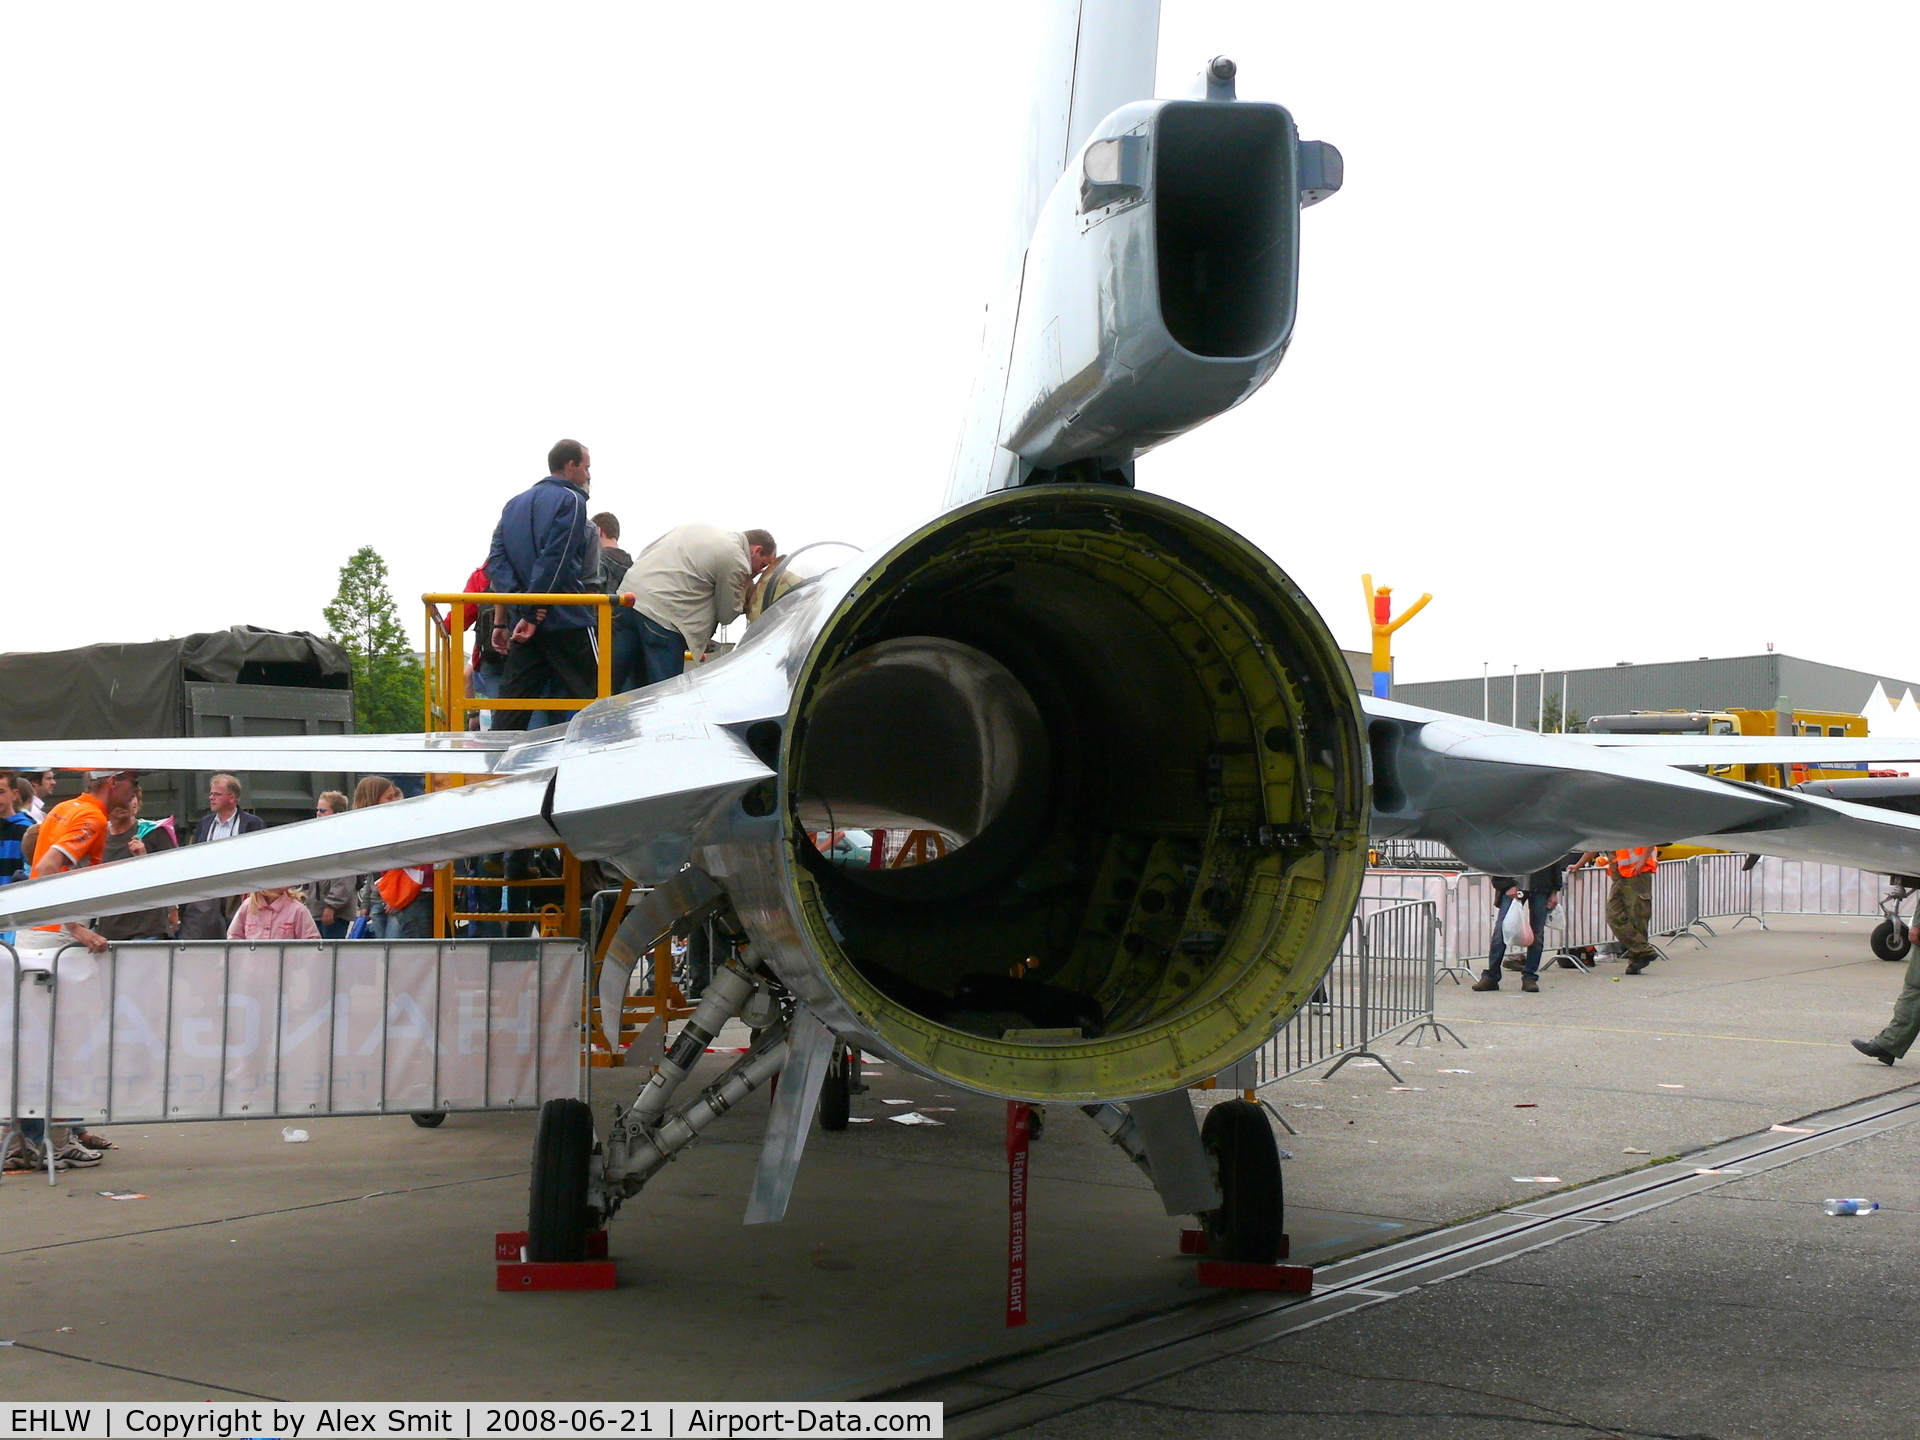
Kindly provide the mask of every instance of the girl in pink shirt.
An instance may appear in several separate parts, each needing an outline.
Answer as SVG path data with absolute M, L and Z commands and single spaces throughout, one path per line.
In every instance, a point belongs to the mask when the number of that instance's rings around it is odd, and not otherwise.
M 288 888 L 253 891 L 237 910 L 228 928 L 228 938 L 234 940 L 261 940 L 320 939 L 319 930 L 303 899 Z

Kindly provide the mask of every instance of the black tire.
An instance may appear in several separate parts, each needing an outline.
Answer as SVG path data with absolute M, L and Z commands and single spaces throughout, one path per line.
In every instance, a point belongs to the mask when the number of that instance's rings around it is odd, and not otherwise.
M 1044 1107 L 1036 1105 L 1029 1108 L 1029 1124 L 1028 1137 L 1030 1143 L 1039 1141 L 1043 1136 L 1045 1128 L 1046 1113 Z
M 1281 1259 L 1284 1230 L 1283 1187 L 1278 1149 L 1268 1118 L 1259 1104 L 1239 1099 L 1216 1104 L 1209 1110 L 1202 1127 L 1202 1146 L 1215 1161 L 1223 1202 L 1220 1208 L 1201 1217 L 1208 1236 L 1210 1259 L 1270 1265 Z
M 589 1170 L 594 1143 L 591 1112 L 585 1101 L 558 1098 L 543 1105 L 536 1135 L 530 1191 L 528 1260 L 538 1262 L 564 1262 L 585 1260 L 586 1238 L 596 1219 L 588 1204 Z
M 1905 960 L 1908 956 L 1911 946 L 1907 928 L 1884 919 L 1870 934 L 1869 945 L 1875 956 L 1884 961 L 1897 962 Z
M 849 1127 L 851 1094 L 850 1059 L 848 1048 L 837 1044 L 827 1066 L 819 1098 L 818 1115 L 820 1127 L 827 1131 L 844 1131 Z
M 412 1112 L 409 1117 L 416 1126 L 429 1129 L 436 1128 L 445 1122 L 447 1112 L 441 1111 L 431 1111 L 429 1112 Z

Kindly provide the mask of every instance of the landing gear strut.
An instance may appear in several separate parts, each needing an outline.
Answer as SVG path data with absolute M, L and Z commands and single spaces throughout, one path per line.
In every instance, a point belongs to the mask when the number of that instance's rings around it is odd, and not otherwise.
M 1267 1115 L 1259 1105 L 1238 1099 L 1214 1105 L 1207 1113 L 1201 1132 L 1201 1144 L 1215 1165 L 1222 1198 L 1221 1207 L 1200 1216 L 1207 1233 L 1210 1256 L 1216 1260 L 1271 1265 L 1281 1259 L 1284 1233 L 1284 1202 L 1279 1153 Z

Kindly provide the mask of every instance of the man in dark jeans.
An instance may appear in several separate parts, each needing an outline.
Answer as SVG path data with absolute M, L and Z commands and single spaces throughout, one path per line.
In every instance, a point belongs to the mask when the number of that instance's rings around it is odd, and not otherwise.
M 1524 903 L 1527 907 L 1534 939 L 1525 952 L 1521 986 L 1523 992 L 1534 993 L 1539 989 L 1537 978 L 1543 950 L 1545 925 L 1548 911 L 1558 904 L 1565 869 L 1577 856 L 1568 855 L 1527 876 L 1493 876 L 1492 880 L 1497 902 L 1487 968 L 1483 976 L 1472 988 L 1476 991 L 1498 991 L 1506 952 L 1503 928 L 1510 907 Z
M 549 451 L 549 475 L 507 502 L 493 536 L 485 568 L 492 590 L 503 593 L 602 594 L 600 537 L 588 515 L 587 498 L 590 488 L 590 454 L 578 441 L 562 440 Z M 552 607 L 500 606 L 494 613 L 494 645 L 507 653 L 499 699 L 588 698 L 598 693 L 597 612 L 592 606 L 561 605 Z M 523 709 L 494 710 L 492 730 L 526 730 L 531 712 Z

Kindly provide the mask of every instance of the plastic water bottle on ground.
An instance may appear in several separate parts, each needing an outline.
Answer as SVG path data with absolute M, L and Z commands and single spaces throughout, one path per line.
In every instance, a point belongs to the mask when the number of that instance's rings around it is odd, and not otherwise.
M 1837 1198 L 1824 1201 L 1824 1212 L 1830 1216 L 1851 1216 L 1869 1214 L 1879 1209 L 1879 1202 L 1864 1198 Z

